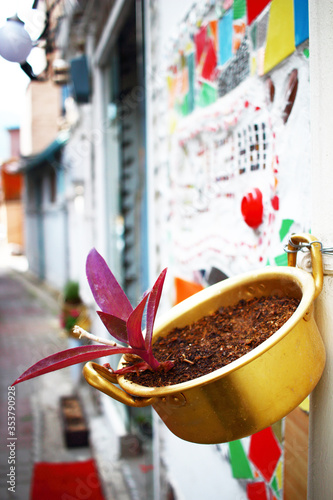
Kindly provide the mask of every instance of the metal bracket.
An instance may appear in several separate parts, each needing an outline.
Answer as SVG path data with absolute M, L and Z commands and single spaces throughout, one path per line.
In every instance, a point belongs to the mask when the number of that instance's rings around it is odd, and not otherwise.
M 301 252 L 305 253 L 298 263 L 299 267 L 304 270 L 308 272 L 312 272 L 312 266 L 310 250 L 311 249 L 311 245 L 315 243 L 320 245 L 320 252 L 322 253 L 323 263 L 323 271 L 324 275 L 333 275 L 333 247 L 324 247 L 321 241 L 315 240 L 308 243 L 303 243 L 303 242 L 296 244 L 292 241 L 291 237 L 289 241 L 284 247 L 284 251 L 287 253 L 294 253 Z

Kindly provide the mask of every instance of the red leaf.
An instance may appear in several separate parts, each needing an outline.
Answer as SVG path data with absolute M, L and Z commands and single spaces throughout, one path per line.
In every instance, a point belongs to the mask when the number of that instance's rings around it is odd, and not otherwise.
M 119 353 L 124 354 L 133 352 L 130 347 L 99 345 L 90 345 L 88 346 L 81 346 L 65 350 L 49 356 L 41 360 L 26 370 L 12 385 L 16 384 L 35 377 L 76 364 L 86 362 L 100 357 Z
M 150 366 L 147 362 L 143 361 L 142 362 L 138 362 L 132 365 L 129 365 L 116 370 L 112 373 L 114 373 L 118 375 L 124 375 L 122 374 L 144 371 L 152 368 Z
M 133 310 L 133 309 L 126 295 L 110 270 L 102 256 L 98 253 L 96 249 L 92 249 L 88 255 L 86 265 L 86 271 L 87 277 L 91 290 L 96 302 L 103 312 L 110 314 L 126 321 Z
M 129 345 L 134 348 L 145 350 L 145 344 L 144 339 L 142 333 L 142 319 L 145 308 L 146 303 L 149 296 L 149 294 L 146 294 L 138 305 L 133 311 L 130 315 L 127 321 L 127 325 L 128 341 Z
M 148 352 L 151 352 L 151 345 L 153 332 L 153 328 L 159 304 L 161 296 L 167 269 L 164 269 L 160 274 L 155 283 L 150 293 L 147 307 L 146 330 L 145 342 L 145 346 Z
M 128 343 L 128 337 L 127 333 L 126 322 L 118 317 L 114 316 L 110 314 L 99 311 L 97 313 L 110 334 L 116 339 L 122 342 Z

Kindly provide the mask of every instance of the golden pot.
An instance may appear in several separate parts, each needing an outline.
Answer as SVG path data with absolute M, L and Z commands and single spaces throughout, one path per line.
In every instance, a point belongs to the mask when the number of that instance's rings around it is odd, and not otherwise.
M 321 291 L 323 278 L 321 247 L 312 235 L 293 235 L 292 243 L 309 243 L 312 259 L 313 275 L 295 267 L 296 253 L 288 253 L 288 267 L 270 267 L 231 278 L 209 287 L 178 304 L 156 322 L 153 339 L 166 335 L 173 329 L 193 322 L 223 306 L 235 305 L 239 300 L 262 296 L 274 295 L 295 297 L 301 300 L 299 305 L 289 320 L 272 336 L 250 352 L 230 364 L 211 373 L 190 381 L 165 387 L 146 387 L 130 382 L 123 376 L 115 376 L 102 366 L 95 363 L 87 363 L 84 368 L 84 375 L 89 384 L 126 405 L 137 407 L 152 405 L 169 429 L 177 436 L 187 441 L 209 444 L 227 442 L 245 437 L 264 429 L 285 416 L 300 404 L 314 388 L 320 379 L 325 363 L 325 349 L 313 315 L 313 301 Z M 294 251 L 293 245 L 289 250 Z

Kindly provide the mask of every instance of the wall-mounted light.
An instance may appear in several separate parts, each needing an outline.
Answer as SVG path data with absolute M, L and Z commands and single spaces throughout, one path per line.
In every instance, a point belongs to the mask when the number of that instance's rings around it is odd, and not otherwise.
M 42 32 L 36 40 L 32 40 L 28 32 L 25 28 L 25 23 L 16 15 L 9 17 L 4 25 L 0 29 L 0 56 L 11 62 L 19 63 L 23 71 L 28 75 L 31 80 L 44 81 L 47 79 L 46 69 L 41 75 L 35 75 L 33 70 L 27 59 L 32 49 L 37 47 L 43 40 L 44 44 L 43 48 L 46 54 L 54 51 L 54 36 L 50 29 L 50 16 L 53 9 L 59 4 L 61 0 L 54 0 L 53 4 L 45 13 L 45 23 Z M 38 0 L 35 0 L 32 9 L 37 9 Z M 65 78 L 62 74 L 61 83 L 65 83 Z
M 31 66 L 26 60 L 34 47 L 38 46 L 39 41 L 46 32 L 46 25 L 41 36 L 36 41 L 32 41 L 29 34 L 25 28 L 25 23 L 16 15 L 9 17 L 4 25 L 0 29 L 0 56 L 9 61 L 19 63 L 23 71 L 28 75 L 31 80 L 45 81 L 45 77 L 39 77 L 35 75 Z
M 33 47 L 32 41 L 24 26 L 24 22 L 20 20 L 16 14 L 15 16 L 7 18 L 7 22 L 0 29 L 0 55 L 8 61 L 13 62 L 21 63 L 25 62 Z

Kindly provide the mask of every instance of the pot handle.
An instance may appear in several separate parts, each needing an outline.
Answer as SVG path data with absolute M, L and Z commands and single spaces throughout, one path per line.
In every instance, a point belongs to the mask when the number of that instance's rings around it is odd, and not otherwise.
M 315 300 L 322 290 L 323 284 L 323 270 L 322 255 L 321 251 L 322 247 L 321 243 L 311 234 L 306 233 L 304 234 L 292 234 L 289 241 L 288 246 L 288 266 L 296 266 L 297 254 L 298 249 L 294 250 L 296 249 L 298 244 L 308 243 L 310 248 L 312 267 L 312 271 L 315 284 L 315 293 L 314 298 Z
M 143 407 L 151 405 L 155 400 L 155 398 L 148 398 L 134 397 L 114 385 L 117 381 L 117 375 L 113 374 L 104 367 L 96 363 L 89 362 L 84 365 L 83 373 L 86 380 L 90 385 L 118 401 L 132 407 Z

